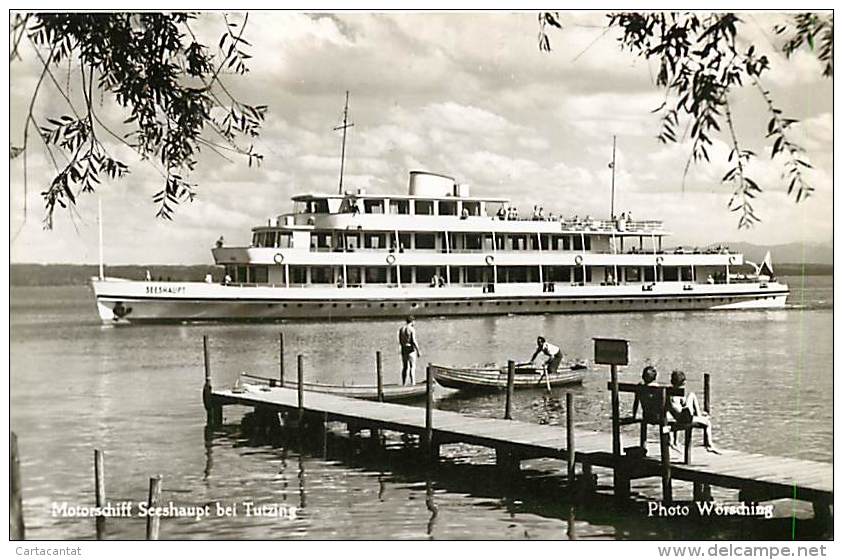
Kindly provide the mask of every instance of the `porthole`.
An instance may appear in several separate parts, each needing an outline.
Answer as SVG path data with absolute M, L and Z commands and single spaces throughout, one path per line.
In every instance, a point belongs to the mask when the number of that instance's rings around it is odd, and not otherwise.
M 350 308 L 353 306 L 351 305 L 353 304 L 350 303 L 346 304 L 347 309 L 348 308 Z
M 436 307 L 440 307 L 442 304 L 439 302 L 437 302 L 436 305 Z
M 384 303 L 380 303 L 380 307 L 382 308 L 386 306 L 385 305 Z
M 332 308 L 336 308 L 337 306 L 337 305 L 335 302 L 333 305 L 332 303 Z
M 299 302 L 296 306 L 297 308 L 301 308 L 303 305 L 300 303 Z

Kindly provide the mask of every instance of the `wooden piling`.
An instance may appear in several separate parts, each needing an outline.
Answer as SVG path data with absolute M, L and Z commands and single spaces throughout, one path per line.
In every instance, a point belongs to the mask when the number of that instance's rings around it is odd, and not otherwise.
M 515 362 L 512 360 L 508 360 L 507 369 L 507 383 L 504 418 L 508 420 L 512 420 L 512 405 L 514 389 L 514 384 Z
M 160 505 L 160 500 L 162 476 L 150 477 L 149 484 L 149 492 L 147 505 L 150 512 Z M 158 540 L 159 536 L 160 522 L 160 516 L 149 513 L 147 517 L 146 532 L 146 540 Z
M 568 483 L 572 484 L 575 479 L 576 470 L 575 453 L 574 418 L 574 410 L 573 405 L 574 401 L 572 392 L 566 392 L 566 429 L 567 451 L 567 465 Z
M 376 351 L 376 365 L 377 387 L 377 394 L 378 402 L 383 402 L 384 400 L 383 380 L 382 365 L 382 358 L 381 351 Z
M 432 369 L 429 363 L 426 369 L 426 399 L 425 422 L 425 434 L 424 441 L 426 454 L 429 459 L 433 457 L 433 386 Z
M 660 391 L 659 414 L 659 434 L 662 474 L 663 503 L 668 505 L 672 504 L 672 488 L 669 441 L 670 435 L 667 429 L 666 419 L 667 405 L 667 393 L 666 388 L 662 387 Z
M 620 426 L 619 397 L 619 392 L 617 372 L 617 365 L 610 365 L 611 379 L 611 395 L 612 417 L 612 450 L 616 463 L 619 461 L 621 454 Z
M 9 440 L 10 448 L 10 507 L 9 511 L 10 531 L 10 540 L 25 540 L 25 531 L 22 501 L 22 488 L 18 450 L 17 435 L 11 431 Z
M 710 402 L 711 404 L 710 395 L 710 374 L 705 372 L 703 376 L 704 388 L 704 399 L 703 408 L 706 413 L 710 413 Z
M 304 418 L 304 358 L 302 354 L 297 354 L 297 392 L 298 414 L 299 424 L 301 424 Z
M 285 353 L 284 344 L 284 332 L 279 332 L 279 378 L 280 386 L 283 387 L 284 385 L 285 370 L 284 369 L 284 357 Z
M 221 425 L 223 420 L 222 411 L 222 406 L 216 403 L 212 393 L 210 358 L 208 339 L 208 335 L 203 335 L 203 348 L 204 366 L 205 382 L 203 388 L 203 403 L 206 410 L 206 426 L 213 427 Z
M 105 503 L 104 457 L 104 455 L 101 450 L 95 448 L 94 453 L 94 475 L 95 497 L 95 504 L 98 509 L 104 507 Z M 104 534 L 105 518 L 103 515 L 98 515 L 95 520 L 96 536 L 96 540 L 102 540 Z

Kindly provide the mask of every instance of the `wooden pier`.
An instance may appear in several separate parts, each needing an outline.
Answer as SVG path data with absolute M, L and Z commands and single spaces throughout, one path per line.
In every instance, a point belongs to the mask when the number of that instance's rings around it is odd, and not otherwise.
M 630 480 L 648 477 L 661 477 L 663 481 L 663 503 L 669 504 L 673 502 L 671 479 L 693 482 L 695 499 L 706 499 L 707 486 L 716 486 L 740 490 L 740 500 L 749 503 L 785 498 L 807 501 L 814 505 L 815 518 L 830 523 L 833 498 L 833 469 L 830 463 L 775 457 L 724 449 L 718 454 L 708 453 L 700 446 L 690 464 L 684 464 L 680 455 L 665 465 L 660 456 L 660 443 L 648 444 L 646 457 L 619 455 L 613 452 L 612 433 L 575 429 L 571 413 L 566 425 L 542 425 L 512 420 L 474 417 L 459 413 L 433 409 L 432 391 L 428 391 L 427 407 L 420 407 L 366 401 L 313 392 L 277 387 L 266 390 L 250 389 L 245 391 L 213 390 L 207 370 L 203 396 L 209 426 L 214 427 L 223 423 L 223 406 L 238 405 L 254 408 L 262 417 L 282 418 L 312 435 L 324 429 L 327 422 L 344 422 L 350 431 L 368 429 L 373 431 L 386 430 L 417 435 L 430 461 L 438 461 L 440 446 L 450 443 L 466 443 L 495 449 L 498 466 L 517 471 L 521 460 L 537 458 L 554 458 L 567 462 L 569 473 L 575 473 L 575 462 L 582 466 L 576 480 L 590 489 L 593 484 L 592 466 L 612 469 L 614 494 L 620 498 L 628 497 Z

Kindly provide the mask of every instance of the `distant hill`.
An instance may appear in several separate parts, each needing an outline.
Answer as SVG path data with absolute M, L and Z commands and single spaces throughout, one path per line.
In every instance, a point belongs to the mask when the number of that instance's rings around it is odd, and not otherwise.
M 744 254 L 745 258 L 756 263 L 760 263 L 767 251 L 771 253 L 774 268 L 778 274 L 779 263 L 804 263 L 833 265 L 833 246 L 829 244 L 811 244 L 793 243 L 769 246 L 762 246 L 738 242 L 722 242 L 722 245 L 728 246 L 731 251 Z
M 94 277 L 98 275 L 98 265 L 34 264 L 10 264 L 10 285 L 15 286 L 48 286 L 71 285 L 85 285 Z M 222 281 L 224 274 L 224 268 L 210 265 L 125 265 L 121 266 L 108 266 L 105 271 L 107 276 L 117 277 L 136 280 L 144 280 L 148 269 L 154 279 L 180 281 L 203 281 L 207 274 L 212 274 L 214 281 Z

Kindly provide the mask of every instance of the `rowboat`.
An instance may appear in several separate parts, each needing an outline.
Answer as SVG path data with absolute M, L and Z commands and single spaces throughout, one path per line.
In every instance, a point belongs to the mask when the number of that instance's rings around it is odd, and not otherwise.
M 303 386 L 304 390 L 372 401 L 378 401 L 378 385 L 358 384 L 328 384 L 305 382 Z M 426 393 L 426 381 L 422 380 L 413 385 L 386 384 L 382 386 L 384 402 L 400 402 L 413 400 L 423 397 Z M 233 391 L 269 391 L 280 386 L 278 380 L 254 375 L 242 372 L 241 377 L 259 383 L 255 385 L 240 382 Z M 296 381 L 285 380 L 283 387 L 297 390 L 298 385 Z
M 444 387 L 463 390 L 478 391 L 488 391 L 506 389 L 507 385 L 507 366 L 499 366 L 495 364 L 488 364 L 481 366 L 453 367 L 431 364 L 432 375 L 435 381 Z M 580 362 L 572 362 L 565 364 L 561 364 L 556 373 L 545 374 L 544 367 L 531 364 L 517 364 L 514 373 L 514 389 L 523 389 L 558 386 L 582 383 L 588 368 L 587 364 Z

